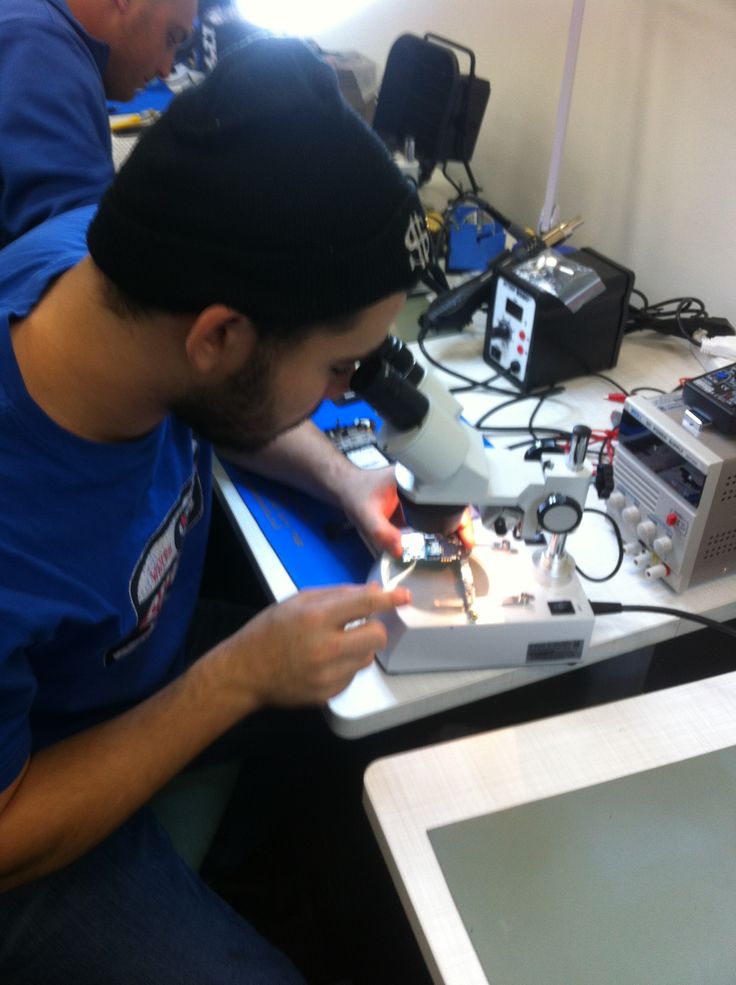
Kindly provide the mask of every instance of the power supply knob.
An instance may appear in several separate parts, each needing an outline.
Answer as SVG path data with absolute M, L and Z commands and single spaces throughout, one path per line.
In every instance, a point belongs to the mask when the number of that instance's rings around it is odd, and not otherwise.
M 637 533 L 640 539 L 646 543 L 650 543 L 654 537 L 657 531 L 656 525 L 651 520 L 646 520 L 639 523 L 637 527 Z
M 624 508 L 621 514 L 623 520 L 633 525 L 637 524 L 641 518 L 640 512 L 637 506 L 631 505 Z
M 642 547 L 638 540 L 634 540 L 636 541 L 631 541 L 624 544 L 624 553 L 628 556 L 635 556 L 641 553 Z
M 672 549 L 672 542 L 670 538 L 666 536 L 662 536 L 654 539 L 652 546 L 656 554 L 661 557 L 666 556 Z
M 511 338 L 512 332 L 512 327 L 510 323 L 507 319 L 502 318 L 492 329 L 492 338 L 507 341 Z
M 652 558 L 650 552 L 646 550 L 643 551 L 633 558 L 633 565 L 637 568 L 645 568 L 650 566 Z
M 625 506 L 626 499 L 623 493 L 617 490 L 614 490 L 609 497 L 609 502 L 615 509 L 620 510 Z

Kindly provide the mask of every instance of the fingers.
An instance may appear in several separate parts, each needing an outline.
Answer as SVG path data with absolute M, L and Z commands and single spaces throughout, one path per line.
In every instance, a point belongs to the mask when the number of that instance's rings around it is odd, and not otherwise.
M 324 669 L 324 687 L 322 700 L 326 701 L 342 691 L 348 686 L 359 671 L 371 665 L 377 652 L 385 648 L 387 641 L 387 632 L 385 626 L 377 620 L 372 619 L 347 628 L 341 635 L 339 651 Z
M 327 700 L 348 686 L 357 672 L 371 664 L 377 652 L 384 649 L 387 643 L 387 629 L 380 620 L 369 618 L 378 613 L 388 611 L 411 600 L 411 594 L 407 589 L 400 587 L 386 591 L 376 584 L 365 586 L 348 586 L 343 589 L 321 591 L 317 604 L 329 610 L 328 621 L 332 628 L 334 649 L 331 657 L 322 664 L 323 700 Z
M 377 584 L 373 583 L 366 586 L 349 586 L 344 589 L 332 590 L 332 597 L 327 599 L 335 625 L 345 626 L 350 623 L 366 619 L 376 613 L 385 612 L 411 601 L 411 594 L 408 589 L 399 586 L 386 591 Z
M 358 663 L 358 668 L 371 662 L 376 652 L 384 649 L 387 642 L 387 632 L 385 627 L 379 620 L 370 620 L 346 629 L 342 643 L 342 652 L 347 660 Z
M 411 592 L 402 586 L 384 590 L 376 581 L 365 585 L 341 585 L 301 590 L 297 596 L 308 604 L 327 605 L 333 612 L 336 624 L 343 625 L 353 621 L 366 618 L 374 612 L 385 611 L 411 601 Z
M 340 639 L 340 656 L 335 669 L 343 672 L 344 676 L 340 686 L 334 693 L 344 689 L 358 671 L 370 665 L 378 651 L 385 649 L 388 637 L 386 626 L 380 621 L 370 617 L 380 612 L 389 611 L 397 606 L 409 603 L 412 595 L 403 587 L 386 592 L 376 585 L 372 585 L 359 597 L 360 607 L 353 605 L 349 611 L 354 615 L 359 611 L 363 615 L 346 623 Z M 344 600 L 340 600 L 335 611 L 339 622 L 345 617 L 346 610 Z
M 374 544 L 380 549 L 390 554 L 395 557 L 400 557 L 402 552 L 401 537 L 401 532 L 390 520 L 385 520 L 373 533 L 372 539 Z
M 387 641 L 387 629 L 380 620 L 370 617 L 410 602 L 411 594 L 403 587 L 385 590 L 377 584 L 306 590 L 265 610 L 241 631 L 239 652 L 246 660 L 249 688 L 257 690 L 264 703 L 282 705 L 320 704 L 344 689 L 357 672 L 371 663 L 376 652 L 385 648 Z
M 468 550 L 472 551 L 476 544 L 474 525 L 472 514 L 470 508 L 466 508 L 462 516 L 459 527 L 457 532 L 462 543 Z

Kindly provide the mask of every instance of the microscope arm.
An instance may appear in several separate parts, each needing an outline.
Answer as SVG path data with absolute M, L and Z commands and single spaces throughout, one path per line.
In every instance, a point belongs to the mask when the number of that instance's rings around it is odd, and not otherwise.
M 567 496 L 584 505 L 592 475 L 591 465 L 585 459 L 588 430 L 578 429 L 578 439 L 585 439 L 585 447 L 576 446 L 565 458 L 557 457 L 551 461 L 536 460 L 526 461 L 520 451 L 489 447 L 481 434 L 462 418 L 462 406 L 432 375 L 426 375 L 420 387 L 428 399 L 428 410 L 420 425 L 408 431 L 398 430 L 387 421 L 378 433 L 378 442 L 387 455 L 396 462 L 396 480 L 405 505 L 457 507 L 458 514 L 468 504 L 474 505 L 482 515 L 505 508 L 519 509 L 522 513 L 522 538 L 531 540 L 538 530 L 537 508 L 553 493 Z
M 518 508 L 523 512 L 522 537 L 530 540 L 539 528 L 537 509 L 552 493 L 565 495 L 584 504 L 593 471 L 585 458 L 589 429 L 576 427 L 570 451 L 564 461 L 525 460 L 518 451 L 488 447 L 482 435 L 462 418 L 462 406 L 431 371 L 420 368 L 404 345 L 390 336 L 378 352 L 359 366 L 350 385 L 382 414 L 384 422 L 377 435 L 378 446 L 395 462 L 397 483 L 409 524 L 420 530 L 448 533 L 456 529 L 466 505 L 473 504 L 483 514 L 493 509 Z

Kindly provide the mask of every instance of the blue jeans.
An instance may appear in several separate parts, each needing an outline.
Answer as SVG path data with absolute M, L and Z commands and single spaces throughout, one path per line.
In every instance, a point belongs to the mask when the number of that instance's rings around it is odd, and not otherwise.
M 288 959 L 272 946 L 202 881 L 177 853 L 151 808 L 145 806 L 98 846 L 63 869 L 26 886 L 0 896 L 0 984 L 5 985 L 281 985 L 303 985 L 304 980 Z M 198 608 L 190 632 L 188 657 L 192 659 L 241 625 L 252 612 L 243 607 L 204 603 Z M 202 762 L 218 762 L 241 750 L 241 729 L 253 727 L 246 721 L 204 753 Z
M 286 957 L 268 943 L 197 876 L 175 852 L 167 835 L 146 807 L 94 849 L 65 868 L 27 886 L 0 895 L 0 980 L 6 985 L 229 985 L 303 985 L 303 979 Z

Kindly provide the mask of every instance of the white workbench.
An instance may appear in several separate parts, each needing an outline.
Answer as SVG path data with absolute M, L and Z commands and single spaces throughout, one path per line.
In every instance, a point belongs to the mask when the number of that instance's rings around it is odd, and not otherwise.
M 692 985 L 731 985 L 736 954 L 733 920 L 736 907 L 736 877 L 733 864 L 733 783 L 719 783 L 711 797 L 697 796 L 701 777 L 715 764 L 692 758 L 727 749 L 717 764 L 727 782 L 736 762 L 736 672 L 633 698 L 388 757 L 372 763 L 366 772 L 363 801 L 426 962 L 437 985 L 592 983 Z M 469 891 L 454 878 L 454 897 L 447 882 L 448 855 L 442 867 L 428 831 L 453 832 L 455 858 L 471 847 L 482 873 L 486 854 L 502 851 L 501 878 L 483 881 L 474 913 L 486 911 L 492 930 L 484 937 L 482 920 L 472 923 L 462 917 L 454 898 L 466 904 Z M 560 879 L 560 858 L 571 835 L 574 839 L 572 854 L 563 855 L 562 882 L 574 887 L 554 893 L 549 882 Z M 606 911 L 608 885 L 623 885 L 623 904 Z M 582 941 L 575 939 L 576 923 L 595 924 L 602 911 L 605 919 Z M 607 798 L 604 815 L 586 810 L 590 795 Z M 637 890 L 649 900 L 641 923 L 630 918 L 638 903 Z M 560 829 L 560 806 L 567 800 L 569 824 Z M 531 814 L 551 823 L 533 828 L 525 824 Z M 591 878 L 582 900 L 575 897 L 576 885 Z M 713 800 L 726 803 L 713 824 Z M 682 965 L 672 972 L 678 948 L 682 949 Z M 622 794 L 622 783 L 597 786 L 632 776 Z M 667 809 L 657 814 L 657 790 Z M 467 882 L 476 882 L 475 873 L 465 865 Z M 647 920 L 656 928 L 654 935 L 642 930 Z M 497 834 L 500 829 L 508 836 L 500 848 Z M 516 910 L 512 896 L 525 901 Z M 457 830 L 445 827 L 470 820 Z M 550 922 L 560 933 L 549 935 Z M 485 953 L 485 972 L 478 953 Z
M 388 675 L 375 662 L 356 676 L 348 688 L 330 701 L 326 714 L 335 733 L 348 738 L 366 735 L 569 671 L 568 666 L 404 675 Z M 648 582 L 626 559 L 615 579 L 601 584 L 584 582 L 590 600 L 677 607 L 722 621 L 736 617 L 736 576 L 727 576 L 676 596 L 664 583 Z M 605 373 L 628 390 L 647 386 L 669 391 L 676 387 L 681 377 L 698 375 L 716 364 L 700 364 L 685 341 L 642 331 L 624 338 L 618 365 Z M 696 629 L 696 624 L 675 617 L 643 613 L 624 613 L 596 618 L 587 664 L 642 649 Z M 616 388 L 596 376 L 565 381 L 565 392 L 545 402 L 535 419 L 535 427 L 570 427 L 578 422 L 597 429 L 610 427 L 610 415 L 622 406 L 605 399 Z M 294 583 L 223 469 L 216 467 L 216 486 L 226 509 L 258 567 L 270 593 L 278 601 L 295 592 Z M 580 529 L 568 539 L 568 546 L 579 566 L 590 575 L 602 575 L 613 569 L 618 554 L 612 529 L 604 518 L 586 515 Z M 491 369 L 482 360 L 482 332 L 473 330 L 431 341 L 428 347 L 433 356 L 475 379 L 488 379 Z M 531 399 L 503 410 L 492 417 L 492 424 L 526 425 L 537 401 Z M 471 422 L 505 397 L 473 392 L 462 396 L 467 418 Z M 593 490 L 587 505 L 603 509 Z

